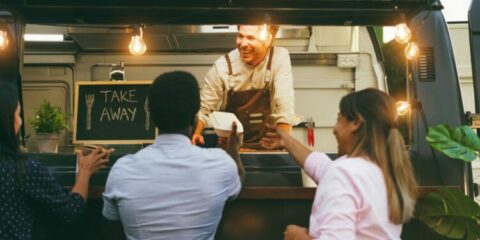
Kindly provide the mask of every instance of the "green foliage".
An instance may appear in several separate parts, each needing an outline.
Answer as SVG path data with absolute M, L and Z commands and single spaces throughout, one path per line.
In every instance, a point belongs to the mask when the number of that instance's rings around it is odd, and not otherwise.
M 475 240 L 480 238 L 480 227 L 479 222 L 480 208 L 474 200 L 458 190 L 441 188 L 434 192 L 429 193 L 420 203 L 419 211 L 417 212 L 418 218 L 435 231 L 440 234 L 453 239 L 460 239 Z M 480 140 L 474 131 L 469 126 L 463 126 L 452 128 L 447 125 L 438 125 L 434 127 L 429 127 L 426 139 L 432 147 L 451 158 L 469 162 L 475 160 L 480 150 Z
M 430 193 L 421 201 L 420 210 L 418 214 L 418 218 L 439 234 L 454 239 L 461 239 L 474 240 L 480 238 L 480 228 L 478 224 L 480 209 L 478 204 L 458 190 L 454 189 L 441 188 L 434 192 Z
M 35 112 L 35 118 L 27 120 L 31 126 L 35 128 L 36 133 L 60 133 L 60 131 L 68 127 L 66 123 L 66 115 L 62 112 L 60 108 L 56 106 L 52 106 L 50 102 L 44 100 L 39 109 Z
M 476 134 L 471 128 L 467 126 L 463 126 L 455 128 L 451 128 L 447 125 L 438 125 L 434 127 L 429 127 L 428 132 L 426 139 L 432 147 L 448 156 L 448 157 L 465 161 L 470 162 L 474 160 L 478 155 L 478 151 L 480 151 L 480 140 Z

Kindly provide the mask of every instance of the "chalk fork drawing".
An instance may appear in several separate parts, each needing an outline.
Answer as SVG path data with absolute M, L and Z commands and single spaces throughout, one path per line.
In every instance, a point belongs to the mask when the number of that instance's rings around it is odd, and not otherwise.
M 91 130 L 91 124 L 92 120 L 91 117 L 92 113 L 92 109 L 94 102 L 95 99 L 94 94 L 86 94 L 85 97 L 86 106 L 87 110 L 86 123 L 86 130 Z
M 144 106 L 144 110 L 146 115 L 145 120 L 145 130 L 148 131 L 150 130 L 150 114 L 148 100 L 148 96 L 145 100 Z

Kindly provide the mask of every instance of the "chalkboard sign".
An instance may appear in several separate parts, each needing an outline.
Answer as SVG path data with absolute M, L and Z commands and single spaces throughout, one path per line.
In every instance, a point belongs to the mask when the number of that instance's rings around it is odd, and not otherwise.
M 93 82 L 77 82 L 75 92 L 74 136 L 72 142 L 77 143 L 102 144 L 129 144 L 152 143 L 156 135 L 156 130 L 150 118 L 147 96 L 151 81 L 112 82 L 110 81 L 97 81 Z

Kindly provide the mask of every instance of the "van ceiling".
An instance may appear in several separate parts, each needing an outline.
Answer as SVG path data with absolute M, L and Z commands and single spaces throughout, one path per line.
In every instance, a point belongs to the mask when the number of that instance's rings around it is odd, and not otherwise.
M 404 14 L 409 18 L 423 10 L 439 10 L 443 7 L 438 0 L 262 0 L 134 0 L 84 0 L 80 1 L 62 0 L 3 0 L 5 7 L 13 12 L 18 13 L 29 23 L 44 24 L 132 24 L 136 23 L 157 24 L 228 24 L 259 23 L 267 12 L 270 16 L 273 23 L 303 25 L 394 25 L 402 21 L 400 15 Z

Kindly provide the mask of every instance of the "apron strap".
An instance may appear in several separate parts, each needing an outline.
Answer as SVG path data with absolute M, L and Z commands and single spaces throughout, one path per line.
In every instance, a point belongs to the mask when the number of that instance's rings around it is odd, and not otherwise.
M 274 47 L 272 46 L 270 50 L 269 57 L 267 64 L 267 67 L 265 79 L 265 86 L 264 90 L 266 91 L 270 85 L 271 79 L 271 68 L 273 56 L 274 51 Z
M 274 51 L 274 48 L 273 45 L 270 51 L 269 58 L 267 65 L 267 70 L 270 71 L 271 69 L 273 55 Z
M 233 73 L 231 61 L 229 57 L 228 53 L 224 56 L 225 58 L 227 63 L 228 69 L 228 83 L 227 90 L 230 90 L 231 84 L 231 80 L 233 77 Z
M 264 90 L 266 91 L 269 88 L 271 80 L 271 68 L 273 59 L 274 47 L 272 46 L 269 53 L 269 58 L 267 63 L 267 67 L 265 81 L 265 86 Z M 232 66 L 230 58 L 228 54 L 225 54 L 224 56 L 226 60 L 228 69 L 229 80 L 228 83 L 229 84 L 228 88 L 230 91 L 231 81 L 233 74 Z
M 229 75 L 233 75 L 233 72 L 230 58 L 229 58 L 228 54 L 224 54 L 226 55 L 224 56 L 226 60 L 228 68 L 228 73 Z

